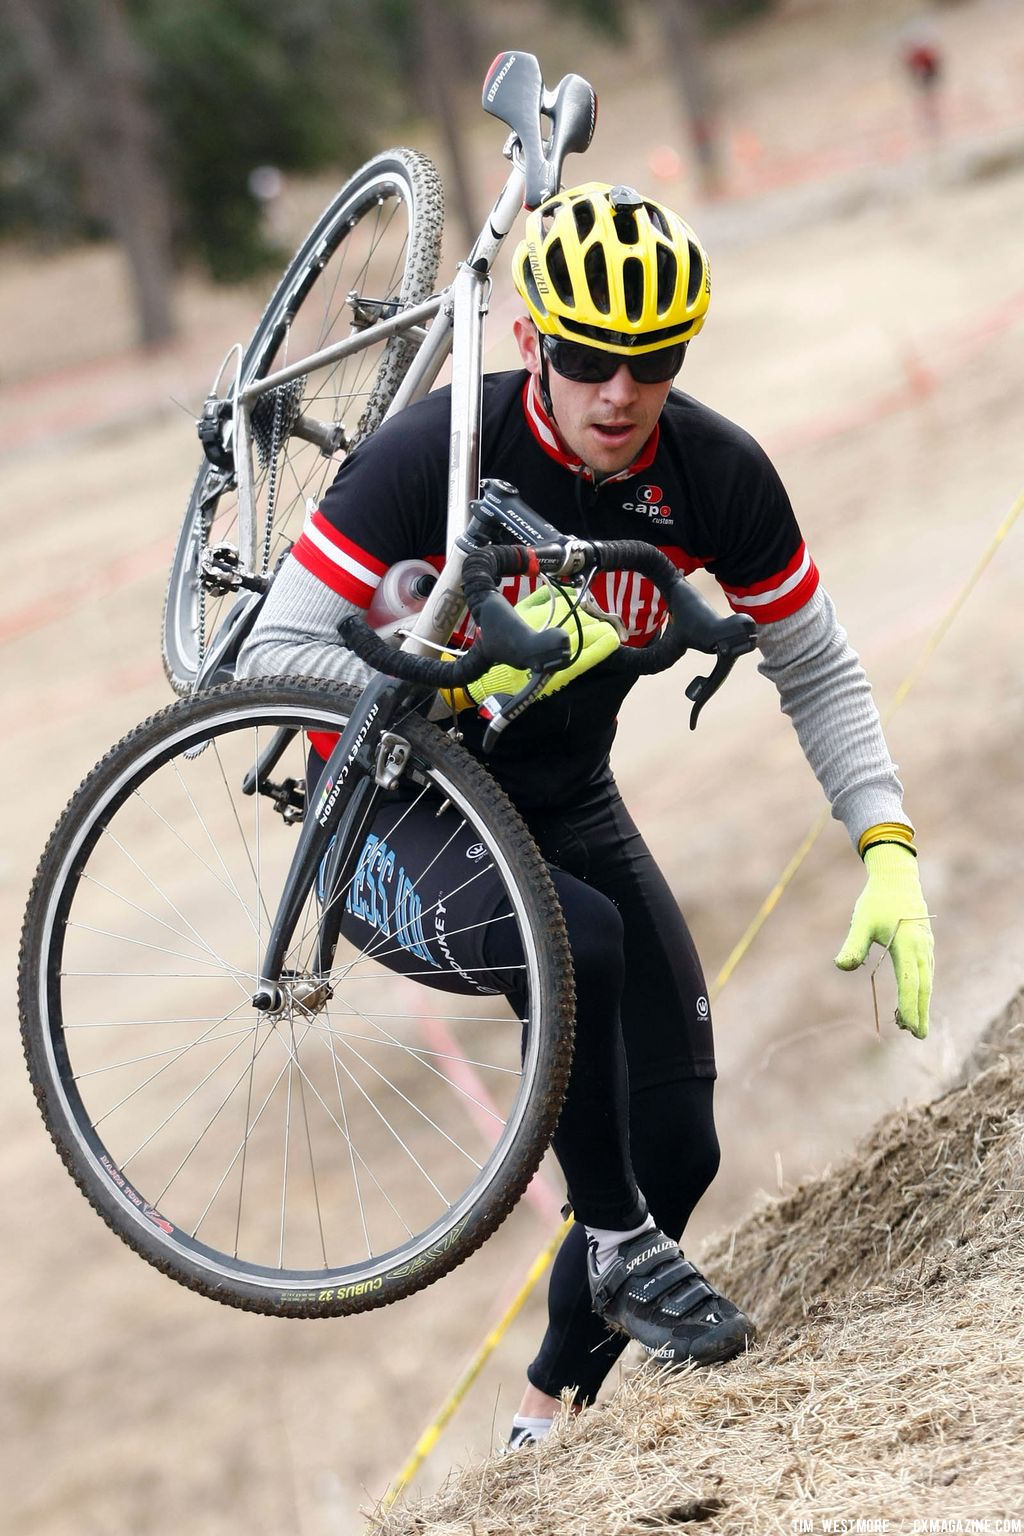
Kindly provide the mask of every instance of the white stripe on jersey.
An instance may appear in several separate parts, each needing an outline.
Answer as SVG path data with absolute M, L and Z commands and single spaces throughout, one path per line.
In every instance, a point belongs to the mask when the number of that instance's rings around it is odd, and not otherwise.
M 808 573 L 812 562 L 806 547 L 801 564 L 795 572 L 778 586 L 768 591 L 750 596 L 736 596 L 729 588 L 725 587 L 730 603 L 735 607 L 743 607 L 747 608 L 762 607 L 777 601 L 795 589 Z
M 303 534 L 333 563 L 373 590 L 377 589 L 382 577 L 365 566 L 354 557 L 334 544 L 314 523 L 311 513 L 304 523 Z

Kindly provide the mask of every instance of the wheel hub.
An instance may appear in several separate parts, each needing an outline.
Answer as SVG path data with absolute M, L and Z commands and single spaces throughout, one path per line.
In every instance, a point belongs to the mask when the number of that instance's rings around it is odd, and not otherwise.
M 258 993 L 253 999 L 253 1003 L 268 1022 L 276 1022 L 296 1017 L 309 1018 L 323 1011 L 334 995 L 334 989 L 325 978 L 314 976 L 283 976 L 272 997 L 266 992 Z

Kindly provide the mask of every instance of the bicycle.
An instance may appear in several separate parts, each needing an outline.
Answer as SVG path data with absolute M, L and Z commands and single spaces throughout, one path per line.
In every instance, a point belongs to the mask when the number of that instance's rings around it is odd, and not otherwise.
M 388 1304 L 439 1278 L 477 1249 L 512 1209 L 544 1154 L 561 1107 L 572 1055 L 572 960 L 552 879 L 518 814 L 483 766 L 425 714 L 439 690 L 467 686 L 500 659 L 529 673 L 515 697 L 488 700 L 489 741 L 509 727 L 571 655 L 565 628 L 529 629 L 497 590 L 503 576 L 526 573 L 557 583 L 579 609 L 598 570 L 639 570 L 659 588 L 670 622 L 649 646 L 617 651 L 614 664 L 647 673 L 672 664 L 689 645 L 716 657 L 712 673 L 689 684 L 692 721 L 754 639 L 748 617 L 718 618 L 661 552 L 646 543 L 604 544 L 563 537 L 502 482 L 479 482 L 472 405 L 479 388 L 485 272 L 466 265 L 456 280 L 451 502 L 462 518 L 443 571 L 400 650 L 391 649 L 357 617 L 344 621 L 342 638 L 376 671 L 364 691 L 286 678 L 201 688 L 140 725 L 106 755 L 75 794 L 45 849 L 26 910 L 19 975 L 25 1053 L 43 1116 L 67 1168 L 100 1215 L 136 1252 L 181 1283 L 221 1302 L 278 1316 L 334 1316 Z M 484 91 L 492 106 L 512 81 L 516 165 L 499 205 L 539 193 L 560 165 L 537 127 L 548 95 L 530 56 L 505 54 L 493 65 Z M 473 972 L 438 966 L 455 921 L 501 936 L 504 959 Z M 391 850 L 386 835 L 414 816 L 431 838 L 418 868 L 400 870 L 391 907 L 379 876 Z M 457 658 L 439 657 L 469 606 L 477 640 Z M 465 850 L 464 878 L 438 889 L 440 859 L 452 845 Z M 351 914 L 373 914 L 370 940 L 352 942 Z M 473 906 L 488 879 L 490 908 Z
M 483 107 L 512 129 L 503 151 L 514 167 L 453 283 L 434 294 L 441 244 L 443 196 L 439 175 L 425 154 L 400 147 L 368 161 L 342 188 L 307 237 L 272 295 L 247 347 L 233 347 L 221 365 L 197 426 L 204 453 L 178 538 L 166 591 L 161 638 L 165 673 L 179 695 L 230 676 L 232 657 L 279 560 L 294 539 L 309 505 L 316 505 L 339 461 L 386 418 L 429 392 L 454 345 L 453 419 L 469 426 L 453 459 L 449 544 L 464 524 L 466 504 L 476 492 L 472 423 L 479 418 L 480 313 L 485 311 L 493 263 L 522 206 L 533 207 L 557 189 L 565 155 L 588 148 L 596 121 L 596 97 L 590 84 L 572 73 L 547 91 L 534 55 L 510 51 L 496 58 L 484 82 Z M 226 395 L 217 391 L 232 356 L 236 367 Z M 541 115 L 550 123 L 549 137 L 542 138 Z

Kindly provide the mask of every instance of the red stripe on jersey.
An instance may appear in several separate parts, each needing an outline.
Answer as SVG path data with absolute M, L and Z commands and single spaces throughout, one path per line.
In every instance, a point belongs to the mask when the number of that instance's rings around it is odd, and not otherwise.
M 387 570 L 387 564 L 363 549 L 336 529 L 319 510 L 308 518 L 292 552 L 301 565 L 338 595 L 362 607 L 369 605 L 380 579 Z
M 356 580 L 330 560 L 309 540 L 301 536 L 291 551 L 293 557 L 311 574 L 337 595 L 363 608 L 368 608 L 375 589 Z
M 307 520 L 303 533 L 310 532 L 320 541 L 328 543 L 337 552 L 339 557 L 357 563 L 379 579 L 388 569 L 387 563 L 376 557 L 338 530 L 320 510 L 315 510 Z
M 722 583 L 723 588 L 728 594 L 739 598 L 761 595 L 772 592 L 795 575 L 809 558 L 805 543 L 802 541 L 794 555 L 784 568 L 767 579 L 749 586 L 740 586 Z
M 705 565 L 706 561 L 691 555 L 679 546 L 657 546 L 660 550 L 684 575 L 688 576 Z
M 772 577 L 748 587 L 739 587 L 720 583 L 734 611 L 750 614 L 758 623 L 774 622 L 796 612 L 811 598 L 819 583 L 819 571 L 802 541 L 794 556 L 781 571 Z
M 539 391 L 534 385 L 534 379 L 531 374 L 525 382 L 521 397 L 524 414 L 531 433 L 546 454 L 571 472 L 578 473 L 584 468 L 582 461 L 570 454 L 550 417 L 544 408 Z

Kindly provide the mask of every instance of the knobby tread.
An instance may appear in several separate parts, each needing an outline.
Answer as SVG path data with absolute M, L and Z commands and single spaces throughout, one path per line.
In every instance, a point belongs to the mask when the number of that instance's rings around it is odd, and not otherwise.
M 571 1065 L 575 994 L 571 957 L 560 904 L 545 863 L 516 809 L 483 765 L 433 724 L 418 718 L 403 722 L 402 730 L 427 761 L 441 768 L 484 815 L 518 877 L 528 908 L 533 907 L 538 925 L 542 985 L 551 1002 L 536 1082 L 514 1151 L 500 1167 L 451 1245 L 426 1256 L 406 1275 L 386 1281 L 382 1291 L 327 1302 L 283 1300 L 267 1282 L 214 1279 L 181 1253 L 173 1260 L 127 1217 L 108 1186 L 74 1144 L 62 1115 L 52 1106 L 43 1041 L 48 1022 L 39 1016 L 36 989 L 50 884 L 64 857 L 67 841 L 135 754 L 181 728 L 185 719 L 201 725 L 206 716 L 219 713 L 227 699 L 243 708 L 282 703 L 298 711 L 305 705 L 335 704 L 347 716 L 359 697 L 357 690 L 306 679 L 280 678 L 228 684 L 171 704 L 142 721 L 103 756 L 70 799 L 46 845 L 32 883 L 21 934 L 18 979 L 23 1049 L 37 1104 L 58 1153 L 86 1200 L 117 1236 L 150 1264 L 182 1285 L 224 1305 L 268 1315 L 309 1318 L 345 1315 L 386 1305 L 421 1290 L 461 1264 L 487 1240 L 515 1206 L 543 1158 L 561 1110 Z

